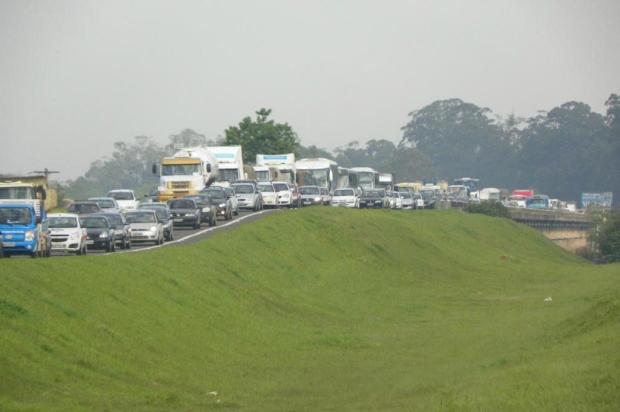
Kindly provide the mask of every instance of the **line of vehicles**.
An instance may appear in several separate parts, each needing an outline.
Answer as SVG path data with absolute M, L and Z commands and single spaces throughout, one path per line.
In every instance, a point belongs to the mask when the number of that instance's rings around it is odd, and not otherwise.
M 495 188 L 479 188 L 479 180 L 474 178 L 460 178 L 453 181 L 395 183 L 392 174 L 378 172 L 368 167 L 342 168 L 333 160 L 322 158 L 295 159 L 295 154 L 257 154 L 255 166 L 249 168 L 244 165 L 241 146 L 179 148 L 173 155 L 152 166 L 153 172 L 159 175 L 158 189 L 141 201 L 131 189 L 110 190 L 105 196 L 73 202 L 65 213 L 47 215 L 47 210 L 56 205 L 48 195 L 50 191 L 42 181 L 0 181 L 0 256 L 23 254 L 38 257 L 49 256 L 53 250 L 84 255 L 89 249 L 99 248 L 111 252 L 119 248 L 131 248 L 133 243 L 146 242 L 158 244 L 174 239 L 174 228 L 180 225 L 198 229 L 204 224 L 215 226 L 219 218 L 229 220 L 242 209 L 257 211 L 267 207 L 299 207 L 315 205 L 356 208 L 427 209 L 442 201 L 461 203 L 495 201 L 516 208 L 577 210 L 575 203 L 552 199 L 528 189 L 508 192 Z

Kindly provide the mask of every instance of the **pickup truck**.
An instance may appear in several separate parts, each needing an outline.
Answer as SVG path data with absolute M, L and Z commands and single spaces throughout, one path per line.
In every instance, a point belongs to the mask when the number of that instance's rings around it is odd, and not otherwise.
M 27 255 L 33 258 L 40 257 L 50 257 L 51 243 L 47 225 L 47 219 L 37 215 L 35 208 L 32 204 L 17 204 L 0 204 L 0 257 L 9 257 L 13 255 Z

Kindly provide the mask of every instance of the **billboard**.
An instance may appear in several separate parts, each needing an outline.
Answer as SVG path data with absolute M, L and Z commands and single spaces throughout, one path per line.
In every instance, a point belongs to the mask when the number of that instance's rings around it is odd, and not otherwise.
M 583 208 L 587 208 L 589 206 L 597 206 L 605 208 L 611 208 L 613 201 L 613 192 L 603 192 L 601 193 L 581 193 L 581 203 Z

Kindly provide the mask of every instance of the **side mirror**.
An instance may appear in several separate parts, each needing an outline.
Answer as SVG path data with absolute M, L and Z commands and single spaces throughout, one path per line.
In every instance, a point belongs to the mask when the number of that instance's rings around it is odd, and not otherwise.
M 207 164 L 206 167 L 207 172 L 210 173 L 212 169 L 211 168 L 211 164 Z
M 156 164 L 152 164 L 152 172 L 153 174 L 157 174 L 157 166 Z

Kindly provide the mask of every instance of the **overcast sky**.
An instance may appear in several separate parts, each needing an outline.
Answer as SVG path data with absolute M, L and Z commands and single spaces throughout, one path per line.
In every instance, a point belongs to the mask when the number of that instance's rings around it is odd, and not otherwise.
M 584 101 L 601 113 L 609 93 L 620 92 L 620 1 L 540 1 L 360 1 L 270 1 L 100 1 L 0 1 L 0 173 L 28 171 L 45 167 L 62 170 L 61 179 L 74 178 L 84 173 L 92 161 L 110 154 L 113 142 L 147 134 L 164 143 L 169 135 L 190 127 L 212 139 L 222 134 L 225 128 L 261 107 L 272 108 L 275 120 L 289 122 L 306 145 L 314 144 L 331 149 L 355 139 L 363 142 L 374 137 L 398 141 L 409 112 L 439 99 L 457 97 L 492 109 L 497 113 L 527 116 L 570 100 Z

